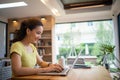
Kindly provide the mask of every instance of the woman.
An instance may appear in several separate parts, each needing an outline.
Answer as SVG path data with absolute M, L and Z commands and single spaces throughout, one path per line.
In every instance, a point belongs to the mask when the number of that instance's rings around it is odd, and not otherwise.
M 14 38 L 14 42 L 11 47 L 10 54 L 11 59 L 12 63 L 12 68 L 13 76 L 15 76 L 30 75 L 37 74 L 43 72 L 49 72 L 54 71 L 61 72 L 63 69 L 60 65 L 56 64 L 50 64 L 42 60 L 38 53 L 36 47 L 31 43 L 37 43 L 37 42 L 41 37 L 42 32 L 43 34 L 43 26 L 41 22 L 39 20 L 35 19 L 27 19 L 29 20 L 24 20 L 21 24 L 20 30 L 17 33 L 17 35 L 15 39 Z M 35 68 L 36 63 L 37 64 L 40 65 L 40 68 Z

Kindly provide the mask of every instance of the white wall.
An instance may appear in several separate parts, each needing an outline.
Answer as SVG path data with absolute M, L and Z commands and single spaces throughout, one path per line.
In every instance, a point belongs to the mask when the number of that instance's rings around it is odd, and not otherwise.
M 0 17 L 0 21 L 3 22 L 8 23 L 8 22 L 7 18 L 5 18 L 1 16 Z
M 111 19 L 112 17 L 111 10 L 107 10 L 105 11 L 101 11 L 89 12 L 74 14 L 69 14 L 71 15 L 67 14 L 69 15 L 57 16 L 56 19 L 56 23 L 62 23 L 69 22 L 73 22 L 80 21 L 78 22 L 82 21 L 86 21 L 95 20 L 107 19 Z

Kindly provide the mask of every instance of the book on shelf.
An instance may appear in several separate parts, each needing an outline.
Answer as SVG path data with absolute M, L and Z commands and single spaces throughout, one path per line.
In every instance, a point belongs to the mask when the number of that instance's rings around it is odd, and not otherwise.
M 46 55 L 45 54 L 45 49 L 38 49 L 38 52 L 40 56 Z
M 8 39 L 13 40 L 15 35 L 14 33 L 10 33 L 10 37 L 9 35 L 10 38 Z
M 38 46 L 44 46 L 45 44 L 46 43 L 42 40 L 39 40 L 38 42 Z
M 49 41 L 42 40 L 39 40 L 38 43 L 37 47 L 38 46 L 51 46 L 51 41 L 47 40 Z

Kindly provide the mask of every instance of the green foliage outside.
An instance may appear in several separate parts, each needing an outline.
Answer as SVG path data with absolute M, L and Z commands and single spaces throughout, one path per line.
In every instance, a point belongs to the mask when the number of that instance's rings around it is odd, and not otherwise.
M 87 43 L 83 43 L 75 45 L 75 48 L 77 55 L 80 51 L 80 49 L 83 49 L 83 51 L 81 55 L 85 55 L 85 44 L 87 44 L 89 48 L 89 55 L 93 56 L 97 56 L 101 54 L 100 45 L 103 44 L 111 44 L 112 46 L 113 42 L 113 29 L 111 28 L 113 28 L 111 23 L 108 21 L 100 21 L 98 22 L 94 22 L 94 24 L 95 24 L 97 28 L 96 35 L 96 43 L 90 43 L 92 44 L 88 43 L 90 44 Z M 60 53 L 57 58 L 61 57 L 59 56 L 64 56 L 65 58 L 69 55 L 70 51 L 70 47 L 72 44 L 71 39 L 72 41 L 71 34 L 73 34 L 71 31 L 73 30 L 68 30 L 67 32 L 63 34 L 63 41 L 64 41 L 62 45 L 63 45 L 63 46 L 59 48 L 59 53 Z M 71 28 L 69 29 L 72 29 L 72 27 L 75 27 L 75 23 L 74 25 L 72 24 L 71 23 Z M 99 57 L 97 61 L 99 62 L 100 61 Z
M 94 46 L 95 50 L 94 48 L 93 53 L 95 52 L 96 53 L 98 58 L 97 59 L 98 64 L 101 62 L 102 58 L 100 55 L 102 55 L 106 53 L 104 52 L 106 48 L 111 48 L 113 44 L 113 29 L 111 28 L 113 28 L 111 23 L 106 21 L 103 21 L 98 23 L 100 24 L 97 26 L 98 29 L 96 34 L 97 42 Z M 110 56 L 112 57 L 114 55 L 111 54 Z M 113 51 L 112 52 L 113 54 Z

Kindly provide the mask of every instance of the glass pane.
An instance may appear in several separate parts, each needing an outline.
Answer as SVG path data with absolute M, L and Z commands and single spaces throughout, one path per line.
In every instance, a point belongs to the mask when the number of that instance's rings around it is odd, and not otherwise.
M 56 48 L 57 55 L 56 53 L 58 60 L 61 56 L 65 56 L 63 57 L 68 58 L 70 56 L 77 56 L 81 49 L 83 49 L 82 53 L 81 54 L 81 58 L 82 56 L 85 60 L 95 63 L 97 60 L 97 56 L 101 54 L 100 47 L 99 49 L 101 43 L 102 44 L 107 44 L 114 45 L 113 40 L 114 39 L 113 34 L 113 24 L 112 20 L 106 20 L 102 21 L 95 21 L 83 22 L 67 23 L 60 24 L 56 24 L 55 28 L 56 42 L 57 50 Z
M 6 54 L 6 24 L 1 22 L 0 23 L 0 46 L 1 44 L 0 51 L 0 58 L 4 58 Z

